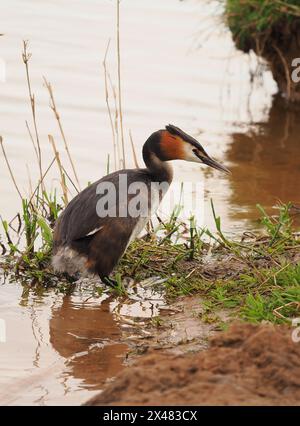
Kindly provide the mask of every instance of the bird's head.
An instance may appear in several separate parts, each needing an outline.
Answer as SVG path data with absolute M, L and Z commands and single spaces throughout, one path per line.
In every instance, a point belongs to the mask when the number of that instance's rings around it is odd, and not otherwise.
M 224 172 L 230 173 L 227 168 L 210 157 L 199 142 L 191 136 L 187 134 L 179 128 L 173 125 L 167 125 L 165 129 L 159 131 L 154 133 L 151 138 L 151 148 L 161 161 L 166 161 L 180 159 L 182 160 L 205 164 L 211 167 Z

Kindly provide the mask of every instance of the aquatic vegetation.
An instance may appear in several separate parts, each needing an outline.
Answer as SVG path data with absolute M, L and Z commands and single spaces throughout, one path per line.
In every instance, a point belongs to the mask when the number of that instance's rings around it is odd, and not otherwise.
M 266 60 L 275 80 L 278 84 L 279 92 L 283 93 L 288 101 L 295 102 L 299 102 L 300 98 L 298 83 L 291 78 L 292 73 L 294 69 L 293 60 L 299 57 L 299 54 L 297 41 L 299 36 L 300 26 L 300 5 L 298 0 L 246 0 L 242 1 L 236 0 L 226 0 L 225 4 L 224 19 L 231 32 L 236 47 L 246 53 L 252 50 L 261 58 Z
M 274 26 L 280 23 L 280 21 L 285 20 L 291 23 L 300 17 L 300 5 L 298 0 L 246 0 L 242 1 L 238 0 L 226 0 L 225 7 L 225 12 L 226 20 L 235 40 L 237 40 L 238 45 L 245 48 L 250 38 L 255 38 L 259 35 L 261 36 L 270 34 Z

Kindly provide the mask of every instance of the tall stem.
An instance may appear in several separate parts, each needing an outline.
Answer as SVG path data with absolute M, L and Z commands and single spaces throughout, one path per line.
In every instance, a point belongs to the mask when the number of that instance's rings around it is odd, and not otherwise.
M 120 38 L 120 0 L 117 0 L 117 50 L 118 72 L 118 91 L 119 111 L 120 121 L 121 137 L 122 147 L 123 165 L 124 169 L 126 167 L 125 150 L 124 136 L 123 123 L 122 105 L 121 84 L 121 71 Z

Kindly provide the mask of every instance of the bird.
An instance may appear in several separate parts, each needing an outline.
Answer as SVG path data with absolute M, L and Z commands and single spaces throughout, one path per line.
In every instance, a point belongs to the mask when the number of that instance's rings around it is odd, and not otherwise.
M 55 272 L 65 274 L 71 277 L 77 277 L 81 275 L 98 275 L 103 283 L 111 287 L 116 287 L 117 283 L 110 275 L 130 244 L 142 231 L 157 209 L 173 178 L 173 171 L 170 161 L 175 160 L 182 160 L 204 164 L 223 172 L 230 173 L 227 168 L 210 157 L 198 141 L 176 126 L 169 124 L 164 128 L 152 133 L 143 145 L 142 154 L 146 168 L 124 169 L 108 174 L 85 188 L 72 199 L 59 216 L 54 228 L 53 239 L 52 265 Z

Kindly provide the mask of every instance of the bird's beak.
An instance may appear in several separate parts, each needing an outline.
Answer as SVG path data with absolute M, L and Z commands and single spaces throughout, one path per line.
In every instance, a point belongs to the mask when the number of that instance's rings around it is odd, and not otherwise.
M 226 167 L 219 163 L 215 160 L 209 157 L 202 157 L 202 162 L 207 165 L 218 170 L 229 174 L 231 173 L 229 169 L 226 168 Z
M 211 167 L 223 172 L 230 174 L 231 172 L 226 167 L 219 163 L 215 160 L 208 156 L 208 155 L 202 148 L 203 152 L 199 152 L 198 150 L 194 150 L 195 155 L 201 160 L 201 162 Z

